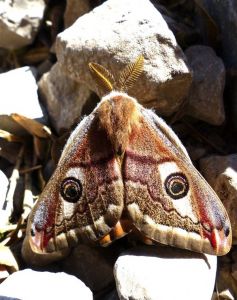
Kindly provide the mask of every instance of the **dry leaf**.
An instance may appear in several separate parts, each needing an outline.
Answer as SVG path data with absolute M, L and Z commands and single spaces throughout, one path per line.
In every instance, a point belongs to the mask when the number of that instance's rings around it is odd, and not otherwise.
M 10 133 L 4 130 L 0 129 L 0 138 L 2 138 L 8 141 L 9 142 L 23 142 L 23 138 Z
M 28 131 L 28 132 L 34 136 L 41 138 L 48 138 L 51 136 L 51 132 L 49 128 L 45 125 L 35 120 L 31 119 L 19 114 L 13 113 L 15 114 L 11 114 L 11 116 L 13 119 L 15 121 Z
M 1 265 L 0 266 L 0 283 L 4 280 L 10 275 L 6 267 L 7 266 Z
M 6 246 L 0 245 L 0 266 L 6 266 L 7 268 L 11 273 L 19 270 L 19 267 L 17 262 L 10 248 Z

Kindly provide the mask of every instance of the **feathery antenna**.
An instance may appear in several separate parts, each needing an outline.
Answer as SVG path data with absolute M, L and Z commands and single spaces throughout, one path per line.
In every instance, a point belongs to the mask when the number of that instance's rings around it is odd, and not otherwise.
M 114 78 L 113 76 L 106 68 L 99 64 L 90 62 L 89 64 L 89 68 L 95 80 L 99 87 L 103 89 L 105 92 L 106 93 L 111 92 L 113 89 Z
M 134 63 L 132 63 L 128 64 L 120 73 L 119 79 L 118 80 L 116 84 L 114 78 L 114 77 L 111 72 L 101 65 L 97 63 L 90 62 L 89 64 L 89 68 L 99 88 L 100 88 L 106 93 L 108 93 L 115 89 L 115 90 L 122 91 L 128 91 L 128 90 L 134 83 L 141 74 L 143 70 L 144 60 L 144 58 L 141 54 L 140 57 L 139 55 Z
M 134 83 L 140 75 L 142 73 L 143 69 L 144 62 L 144 58 L 141 54 L 140 57 L 139 55 L 134 63 L 132 63 L 128 64 L 120 74 L 118 82 L 119 89 L 123 91 L 127 91 Z

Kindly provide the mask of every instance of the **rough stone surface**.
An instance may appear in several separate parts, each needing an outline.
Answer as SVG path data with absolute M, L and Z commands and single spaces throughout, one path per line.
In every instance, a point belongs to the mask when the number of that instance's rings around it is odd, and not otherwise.
M 8 131 L 12 133 L 21 135 L 26 132 L 23 128 L 14 121 L 10 116 L 13 113 L 17 113 L 33 119 L 36 119 L 40 121 L 45 121 L 41 107 L 39 101 L 37 92 L 38 88 L 35 80 L 36 70 L 33 68 L 27 67 L 23 67 L 4 73 L 0 74 L 0 95 L 1 103 L 4 103 L 0 107 L 0 119 L 1 129 Z
M 96 62 L 101 64 L 110 70 L 118 78 L 119 73 L 127 63 L 132 62 L 142 53 L 145 59 L 144 72 L 133 87 L 129 92 L 130 96 L 135 96 L 138 100 L 148 107 L 153 107 L 158 109 L 160 114 L 169 115 L 178 109 L 184 98 L 187 94 L 191 83 L 191 75 L 185 61 L 185 57 L 181 49 L 178 45 L 173 34 L 169 29 L 161 14 L 155 8 L 149 0 L 140 0 L 138 6 L 137 1 L 129 0 L 108 0 L 100 6 L 79 18 L 73 25 L 62 33 L 58 35 L 56 46 L 56 51 L 59 63 L 69 76 L 78 81 L 86 83 L 92 91 L 97 91 L 96 84 L 91 76 L 88 66 L 89 61 Z
M 90 0 L 67 0 L 65 13 L 64 16 L 64 24 L 65 28 L 67 28 L 73 24 L 78 18 L 91 10 Z
M 233 238 L 233 243 L 236 244 L 237 242 L 237 189 L 237 154 L 234 154 L 226 156 L 220 156 L 216 155 L 201 159 L 200 162 L 200 168 L 202 173 L 207 180 L 216 192 L 222 201 L 227 211 L 231 221 Z
M 0 47 L 10 49 L 14 49 L 22 47 L 31 44 L 33 41 L 39 28 L 44 12 L 45 6 L 45 2 L 42 0 L 35 0 L 31 1 L 23 0 L 8 0 L 0 2 L 0 37 L 1 35 L 0 43 Z
M 50 72 L 44 74 L 39 82 L 39 90 L 43 100 L 48 112 L 51 123 L 58 133 L 63 129 L 68 129 L 74 124 L 75 120 L 79 119 L 82 109 L 84 105 L 88 99 L 91 93 L 87 87 L 73 80 L 69 77 L 64 74 L 57 63 L 51 68 Z
M 221 58 L 217 57 L 215 53 L 212 48 L 205 46 L 201 46 L 191 46 L 185 51 L 190 67 L 193 71 L 193 80 L 190 91 L 188 99 L 188 114 L 198 119 L 202 120 L 206 122 L 214 125 L 218 125 L 222 124 L 225 119 L 225 116 L 223 100 L 223 94 L 225 82 L 225 68 Z
M 211 0 L 201 0 L 208 12 L 212 17 L 217 24 L 220 30 L 221 36 L 220 36 L 222 55 L 223 58 L 227 67 L 237 67 L 237 58 L 236 54 L 237 50 L 237 38 L 236 40 L 237 32 L 237 0 L 227 0 L 223 1 Z
M 231 268 L 230 264 L 218 264 L 218 270 L 216 284 L 218 288 L 218 298 L 214 298 L 214 300 L 224 299 L 227 300 L 232 300 L 236 299 L 237 295 L 237 288 L 236 281 L 231 273 Z
M 102 290 L 107 287 L 114 282 L 113 269 L 114 263 L 116 259 L 116 245 L 112 245 L 108 248 L 97 247 L 93 247 L 85 245 L 78 245 L 67 258 L 64 259 L 63 264 L 63 270 L 70 274 L 74 275 L 81 279 L 93 292 L 97 292 Z
M 215 281 L 217 259 L 215 256 L 200 254 L 175 248 L 165 247 L 147 247 L 143 247 L 134 249 L 129 252 L 123 253 L 118 259 L 115 265 L 114 271 L 118 293 L 121 300 L 129 299 L 138 300 L 167 300 L 171 299 L 194 300 L 210 300 L 212 295 Z
M 20 299 L 32 299 L 36 300 L 49 299 L 58 299 L 56 300 L 64 299 L 75 299 L 92 300 L 93 298 L 92 293 L 89 289 L 85 284 L 75 277 L 62 272 L 60 273 L 40 272 L 34 271 L 30 269 L 25 269 L 25 270 L 14 273 L 7 278 L 0 286 L 0 295 Z

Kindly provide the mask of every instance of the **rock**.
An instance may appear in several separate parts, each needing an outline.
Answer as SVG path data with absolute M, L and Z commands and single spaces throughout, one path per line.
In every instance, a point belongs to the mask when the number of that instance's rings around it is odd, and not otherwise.
M 39 90 L 43 101 L 47 109 L 50 119 L 51 123 L 58 133 L 64 129 L 68 129 L 74 124 L 75 120 L 78 120 L 81 115 L 82 109 L 84 105 L 89 98 L 91 93 L 87 87 L 73 80 L 64 74 L 60 68 L 58 64 L 55 64 L 48 73 L 44 74 L 39 82 Z
M 0 74 L 0 99 L 4 105 L 0 105 L 0 128 L 4 130 L 8 131 L 17 135 L 21 135 L 26 134 L 26 130 L 16 123 L 10 116 L 13 113 L 17 113 L 36 120 L 43 122 L 45 121 L 38 97 L 37 90 L 38 89 L 35 78 L 36 74 L 36 69 L 29 67 L 23 67 L 4 73 Z
M 216 281 L 216 286 L 218 287 L 218 291 L 219 299 L 230 299 L 228 300 L 236 299 L 237 295 L 237 286 L 236 282 L 231 273 L 231 269 L 230 265 L 226 264 L 218 264 L 218 269 Z
M 73 24 L 78 18 L 91 10 L 91 7 L 90 0 L 67 0 L 65 13 L 64 16 L 64 24 L 65 28 L 67 28 Z
M 116 289 L 115 289 L 110 292 L 105 292 L 104 294 L 100 295 L 96 294 L 95 297 L 95 299 L 102 300 L 119 300 L 119 297 Z
M 130 299 L 139 300 L 143 299 L 156 300 L 182 299 L 183 300 L 210 300 L 213 290 L 215 282 L 216 268 L 217 259 L 215 256 L 200 254 L 175 248 L 158 246 L 145 246 L 135 248 L 122 254 L 118 259 L 115 265 L 114 272 L 118 293 L 121 300 Z
M 45 7 L 45 2 L 42 0 L 35 0 L 31 1 L 23 0 L 19 1 L 15 0 L 11 1 L 0 1 L 0 37 L 1 35 L 0 43 L 0 47 L 10 49 L 16 49 L 28 45 L 32 43 L 38 31 L 44 13 Z
M 127 63 L 132 62 L 141 54 L 145 57 L 144 72 L 134 86 L 129 92 L 130 96 L 135 96 L 141 102 L 148 107 L 158 108 L 160 114 L 169 115 L 178 109 L 184 98 L 187 94 L 191 83 L 191 74 L 186 64 L 185 57 L 181 49 L 178 45 L 173 34 L 169 29 L 161 14 L 154 7 L 149 0 L 140 0 L 138 6 L 136 1 L 130 0 L 109 0 L 104 3 L 90 12 L 81 17 L 69 28 L 58 35 L 56 46 L 56 52 L 59 63 L 68 75 L 75 80 L 85 83 L 92 91 L 97 91 L 96 85 L 89 71 L 88 62 L 98 62 L 110 70 L 117 79 L 119 73 Z
M 199 28 L 194 26 L 191 25 L 193 24 L 188 24 L 188 22 L 186 22 L 184 18 L 180 18 L 181 13 L 182 14 L 179 10 L 180 7 L 176 9 L 178 10 L 180 14 L 176 14 L 171 11 L 173 9 L 168 9 L 164 6 L 166 2 L 163 2 L 164 5 L 159 5 L 157 0 L 150 0 L 153 4 L 162 15 L 171 31 L 173 32 L 178 44 L 181 48 L 187 48 L 187 46 L 193 44 L 193 41 L 199 40 L 199 34 L 198 32 Z M 187 10 L 185 14 L 188 14 Z
M 204 158 L 200 160 L 200 168 L 201 172 L 216 192 L 222 201 L 227 211 L 231 221 L 233 238 L 233 243 L 236 244 L 237 242 L 237 221 L 236 217 L 237 213 L 237 154 L 233 154 L 231 155 L 223 156 L 215 155 Z
M 93 299 L 92 293 L 89 289 L 85 284 L 75 277 L 62 272 L 59 273 L 41 272 L 34 271 L 30 269 L 25 269 L 25 270 L 14 273 L 7 278 L 0 286 L 0 295 L 20 299 L 35 299 L 33 300 L 51 299 L 64 300 L 69 298 L 71 299 L 75 299 L 79 298 L 85 300 Z
M 237 67 L 237 58 L 236 54 L 237 50 L 237 41 L 236 37 L 237 33 L 237 20 L 236 16 L 237 12 L 237 4 L 236 0 L 229 0 L 221 1 L 211 0 L 201 0 L 210 15 L 214 20 L 217 24 L 220 30 L 221 34 L 220 38 L 221 44 L 221 50 L 223 59 L 227 67 Z
M 108 248 L 96 247 L 89 246 L 81 244 L 74 248 L 72 252 L 68 257 L 64 259 L 62 263 L 63 269 L 66 273 L 72 274 L 79 278 L 94 292 L 98 292 L 104 289 L 110 285 L 114 282 L 113 269 L 114 264 L 117 257 L 118 248 L 116 250 L 116 245 L 112 245 Z
M 221 58 L 217 57 L 215 53 L 212 48 L 205 46 L 200 46 L 195 45 L 188 48 L 185 52 L 187 58 L 191 69 L 193 70 L 193 80 L 190 91 L 188 99 L 188 114 L 195 118 L 202 120 L 213 125 L 220 125 L 224 122 L 225 118 L 224 106 L 223 101 L 223 94 L 225 83 L 225 68 Z

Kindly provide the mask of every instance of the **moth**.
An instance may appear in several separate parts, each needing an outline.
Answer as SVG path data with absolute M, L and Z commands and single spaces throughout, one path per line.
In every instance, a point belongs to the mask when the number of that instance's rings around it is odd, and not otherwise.
M 88 63 L 91 73 L 100 88 L 104 90 L 104 95 L 94 111 L 82 120 L 72 133 L 65 146 L 57 167 L 53 175 L 46 186 L 29 216 L 27 233 L 30 245 L 33 251 L 39 253 L 49 253 L 70 247 L 78 243 L 86 241 L 106 245 L 132 231 L 137 231 L 146 243 L 156 242 L 194 251 L 216 255 L 224 255 L 230 250 L 232 241 L 231 225 L 226 211 L 218 197 L 193 165 L 184 146 L 169 126 L 151 110 L 146 109 L 133 98 L 126 93 L 140 75 L 143 69 L 144 60 L 143 56 L 139 56 L 134 63 L 127 65 L 116 81 L 111 73 L 98 63 Z

